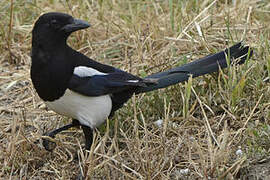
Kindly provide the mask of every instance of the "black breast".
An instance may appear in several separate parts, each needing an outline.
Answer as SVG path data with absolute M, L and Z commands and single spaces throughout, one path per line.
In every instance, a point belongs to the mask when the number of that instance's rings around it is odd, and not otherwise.
M 31 77 L 33 85 L 37 92 L 40 98 L 45 101 L 52 101 L 58 99 L 64 95 L 66 89 L 67 89 L 69 81 L 73 73 L 73 66 L 68 61 L 63 58 L 55 58 L 56 56 L 51 56 L 41 51 L 35 51 L 32 55 Z

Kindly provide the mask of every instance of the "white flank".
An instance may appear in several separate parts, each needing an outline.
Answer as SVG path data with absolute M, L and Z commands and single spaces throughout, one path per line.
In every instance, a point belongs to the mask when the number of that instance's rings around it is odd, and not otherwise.
M 104 73 L 92 68 L 84 66 L 79 66 L 74 69 L 74 74 L 75 74 L 81 77 L 91 76 L 98 75 L 106 75 L 106 73 Z
M 110 96 L 108 95 L 99 96 L 95 97 L 92 97 L 81 95 L 75 92 L 68 89 L 67 89 L 64 95 L 59 99 L 52 102 L 48 101 L 45 102 L 47 106 L 57 113 L 63 115 L 79 120 L 80 123 L 84 125 L 88 126 L 92 128 L 98 127 L 101 124 L 107 119 L 111 111 L 112 106 L 112 102 Z

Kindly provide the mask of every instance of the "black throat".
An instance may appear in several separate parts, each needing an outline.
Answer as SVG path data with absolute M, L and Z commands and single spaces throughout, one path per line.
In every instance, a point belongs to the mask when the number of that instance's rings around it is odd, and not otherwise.
M 72 75 L 74 70 L 72 54 L 71 54 L 69 49 L 71 49 L 65 42 L 59 41 L 39 41 L 35 39 L 32 43 L 32 52 L 31 56 L 32 60 L 31 71 L 31 78 L 34 86 L 39 96 L 45 101 L 53 101 L 60 98 L 65 92 L 68 86 L 69 81 Z M 58 42 L 53 44 L 47 42 Z

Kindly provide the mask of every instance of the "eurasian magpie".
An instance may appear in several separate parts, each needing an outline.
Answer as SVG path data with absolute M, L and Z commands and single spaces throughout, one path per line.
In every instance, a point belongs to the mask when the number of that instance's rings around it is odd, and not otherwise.
M 244 46 L 240 43 L 218 53 L 201 58 L 185 65 L 162 72 L 157 73 L 141 78 L 116 68 L 95 61 L 68 46 L 66 41 L 70 34 L 78 30 L 87 28 L 91 25 L 82 20 L 76 19 L 67 14 L 56 12 L 52 12 L 41 15 L 35 23 L 32 32 L 32 48 L 31 57 L 32 61 L 31 70 L 31 78 L 35 89 L 40 98 L 45 102 L 48 107 L 57 113 L 73 119 L 72 123 L 47 133 L 46 135 L 53 137 L 60 132 L 76 126 L 81 126 L 85 137 L 85 146 L 86 150 L 90 149 L 92 143 L 93 133 L 93 129 L 102 124 L 105 120 L 113 115 L 115 111 L 122 107 L 124 103 L 130 99 L 132 95 L 167 87 L 188 80 L 189 76 L 195 77 L 219 71 L 219 68 L 227 68 L 227 58 L 230 63 L 243 64 L 246 59 L 252 55 L 252 51 L 248 46 Z M 48 141 L 44 140 L 43 145 L 48 150 L 52 150 L 48 145 Z

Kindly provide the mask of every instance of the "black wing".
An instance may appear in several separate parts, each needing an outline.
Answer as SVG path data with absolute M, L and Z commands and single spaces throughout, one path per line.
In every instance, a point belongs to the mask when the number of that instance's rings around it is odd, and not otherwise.
M 102 75 L 97 75 L 81 77 L 81 76 L 74 74 L 73 75 L 69 83 L 69 87 L 68 88 L 78 93 L 88 96 L 98 96 L 117 93 L 136 87 L 145 87 L 149 84 L 155 83 L 148 80 L 144 80 L 140 78 L 124 72 L 122 71 L 118 71 L 120 72 L 116 72 Z

